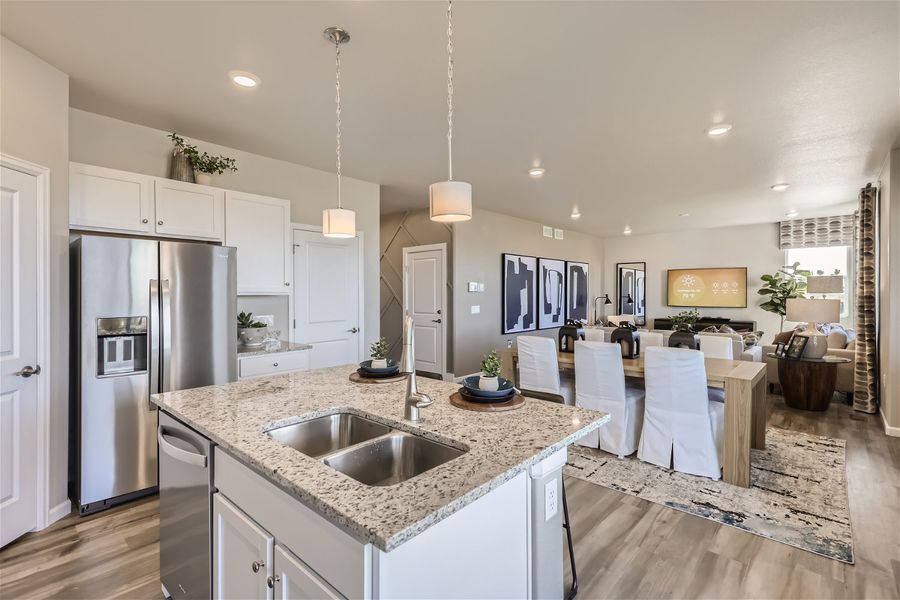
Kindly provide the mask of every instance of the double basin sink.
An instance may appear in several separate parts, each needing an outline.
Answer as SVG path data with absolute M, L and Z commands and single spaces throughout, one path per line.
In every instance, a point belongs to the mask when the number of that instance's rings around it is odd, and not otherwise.
M 374 486 L 390 486 L 405 481 L 462 455 L 466 451 L 396 429 L 389 426 L 352 413 L 337 413 L 272 429 L 266 432 L 270 437 L 314 458 L 321 459 L 325 464 L 365 485 Z

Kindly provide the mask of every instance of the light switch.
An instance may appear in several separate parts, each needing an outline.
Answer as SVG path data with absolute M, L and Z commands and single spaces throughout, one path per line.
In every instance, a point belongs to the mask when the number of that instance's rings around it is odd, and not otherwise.
M 478 283 L 477 286 L 477 291 L 480 292 L 484 292 L 485 290 L 485 284 L 483 283 Z
M 471 314 L 480 314 L 480 305 L 471 305 Z

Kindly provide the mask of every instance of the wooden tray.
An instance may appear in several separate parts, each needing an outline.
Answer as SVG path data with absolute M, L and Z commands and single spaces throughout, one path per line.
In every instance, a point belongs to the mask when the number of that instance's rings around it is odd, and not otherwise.
M 349 376 L 350 381 L 357 383 L 374 384 L 394 383 L 395 382 L 402 381 L 407 376 L 404 374 L 399 374 L 394 376 L 381 378 L 372 378 L 362 377 L 358 372 L 354 371 Z
M 524 397 L 520 394 L 516 394 L 510 399 L 506 401 L 498 403 L 478 403 L 469 401 L 463 398 L 459 392 L 455 392 L 450 397 L 450 403 L 457 408 L 479 412 L 503 412 L 517 409 L 524 405 L 525 401 Z

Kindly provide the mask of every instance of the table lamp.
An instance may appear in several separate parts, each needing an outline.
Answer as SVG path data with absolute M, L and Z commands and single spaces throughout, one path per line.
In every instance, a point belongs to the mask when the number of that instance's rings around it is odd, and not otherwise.
M 806 322 L 806 329 L 796 334 L 808 338 L 803 354 L 805 358 L 821 359 L 827 352 L 827 337 L 815 326 L 820 323 L 831 323 L 838 322 L 840 317 L 840 300 L 834 299 L 819 299 L 793 298 L 787 300 L 786 315 L 787 320 L 797 322 Z

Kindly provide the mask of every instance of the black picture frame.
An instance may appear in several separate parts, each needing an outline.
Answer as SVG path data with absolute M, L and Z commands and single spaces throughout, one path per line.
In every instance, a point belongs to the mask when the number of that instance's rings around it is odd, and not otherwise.
M 807 336 L 799 336 L 795 335 L 790 340 L 785 351 L 785 357 L 792 359 L 799 359 L 802 357 L 803 351 L 808 340 Z
M 588 263 L 573 261 L 566 261 L 566 296 L 566 320 L 579 320 L 588 321 L 588 310 L 590 283 L 590 268 Z
M 777 342 L 775 347 L 774 354 L 779 357 L 783 357 L 785 355 L 785 351 L 786 345 L 784 342 Z
M 566 261 L 559 259 L 554 259 L 542 257 L 537 258 L 537 306 L 538 329 L 548 329 L 561 327 L 565 324 L 566 316 Z
M 537 257 L 507 253 L 502 253 L 501 258 L 502 292 L 501 299 L 502 306 L 501 331 L 503 335 L 533 331 L 537 329 Z

